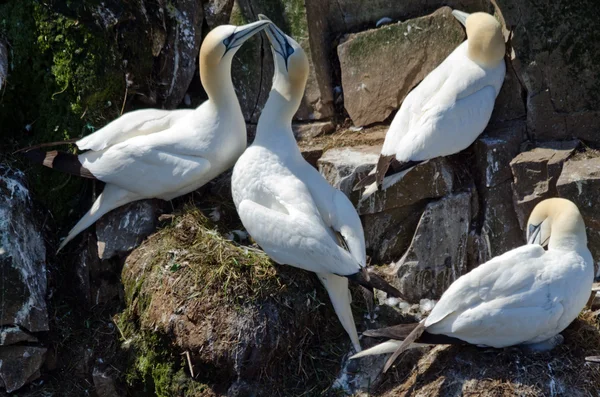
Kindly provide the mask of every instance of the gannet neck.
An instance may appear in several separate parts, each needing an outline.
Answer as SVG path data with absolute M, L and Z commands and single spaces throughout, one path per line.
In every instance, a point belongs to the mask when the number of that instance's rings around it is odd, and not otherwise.
M 585 224 L 577 206 L 572 202 L 568 200 L 560 198 L 553 198 L 542 201 L 535 207 L 530 216 L 528 222 L 528 236 L 532 242 L 537 242 L 543 245 L 548 244 L 548 250 L 560 249 L 565 250 L 587 250 L 587 238 Z
M 471 60 L 485 67 L 492 68 L 496 66 L 503 60 L 505 52 L 505 44 L 500 23 L 492 16 L 486 13 L 479 13 L 470 14 L 466 21 L 466 29 L 468 40 L 468 55 Z
M 200 75 L 201 81 L 210 101 L 214 102 L 220 109 L 231 106 L 235 106 L 239 107 L 239 103 L 236 96 L 231 76 L 231 72 L 232 56 L 225 55 L 220 61 L 215 64 L 209 59 L 204 59 L 200 56 Z
M 551 233 L 548 245 L 548 249 L 567 249 L 578 250 L 583 248 L 587 250 L 587 238 L 585 225 L 582 217 L 577 209 L 570 208 L 559 213 L 552 221 Z

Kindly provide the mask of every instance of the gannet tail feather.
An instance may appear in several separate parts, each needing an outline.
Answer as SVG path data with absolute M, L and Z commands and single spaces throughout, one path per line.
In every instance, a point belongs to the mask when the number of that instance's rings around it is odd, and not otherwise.
M 354 359 L 366 356 L 373 355 L 379 355 L 384 354 L 391 353 L 397 350 L 402 343 L 402 341 L 393 340 L 390 340 L 374 346 L 368 349 L 362 351 L 350 357 L 350 359 Z
M 61 145 L 72 144 L 78 141 L 80 139 L 78 138 L 73 138 L 68 140 L 43 143 L 39 144 L 22 148 L 15 151 L 12 153 L 14 154 L 22 152 L 26 152 L 30 151 L 44 147 L 47 147 Z
M 70 153 L 56 151 L 56 150 L 47 152 L 39 149 L 32 149 L 24 152 L 23 154 L 28 160 L 34 163 L 41 164 L 49 168 L 55 169 L 59 171 L 78 176 L 91 179 L 97 179 L 89 170 L 84 167 L 79 160 L 78 156 Z
M 354 348 L 356 352 L 360 352 L 362 349 L 359 342 L 358 335 L 351 308 L 351 298 L 348 287 L 348 278 L 326 273 L 317 273 L 317 275 L 327 291 L 335 311 L 341 324 L 350 337 Z
M 378 337 L 391 339 L 398 340 L 403 340 L 417 327 L 419 323 L 412 323 L 408 324 L 400 324 L 388 327 L 376 329 L 367 330 L 363 332 L 363 336 L 374 337 Z
M 387 282 L 381 277 L 374 273 L 368 273 L 364 267 L 359 272 L 345 276 L 350 280 L 358 284 L 370 289 L 378 289 L 383 291 L 387 293 L 388 295 L 399 298 L 404 298 L 400 291 L 399 291 Z
M 420 323 L 411 323 L 409 324 L 402 324 L 378 329 L 366 330 L 363 334 L 364 336 L 380 338 L 385 338 L 397 340 L 404 340 Z M 441 334 L 432 334 L 425 331 L 415 341 L 423 344 L 434 345 L 440 344 L 459 345 L 469 344 L 461 339 Z
M 65 239 L 61 243 L 57 251 L 57 253 L 69 242 L 75 237 L 94 223 L 102 216 L 112 210 L 127 203 L 134 201 L 138 198 L 130 192 L 111 184 L 107 184 L 92 206 L 71 230 Z
M 394 353 L 387 361 L 384 367 L 384 374 L 389 369 L 400 354 L 409 349 L 414 342 L 423 334 L 426 328 L 424 324 L 425 321 L 423 320 L 416 326 L 398 347 Z

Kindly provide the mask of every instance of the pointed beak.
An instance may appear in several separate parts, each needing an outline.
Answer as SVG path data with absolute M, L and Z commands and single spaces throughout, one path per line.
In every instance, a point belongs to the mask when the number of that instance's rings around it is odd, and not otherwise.
M 259 14 L 259 19 L 263 21 L 271 22 L 265 32 L 268 38 L 275 53 L 280 55 L 284 60 L 287 66 L 288 58 L 292 55 L 294 51 L 293 46 L 289 42 L 286 34 L 282 31 L 263 14 Z
M 527 244 L 537 244 L 541 245 L 541 223 L 537 225 L 530 224 L 528 230 L 528 235 Z
M 265 21 L 262 20 L 240 26 L 235 29 L 233 34 L 228 38 L 228 42 L 226 45 L 226 52 L 232 49 L 239 47 L 247 40 L 257 33 L 266 28 L 270 23 L 270 21 Z
M 454 10 L 453 9 L 452 14 L 462 25 L 466 27 L 466 21 L 470 14 L 462 11 L 456 10 Z

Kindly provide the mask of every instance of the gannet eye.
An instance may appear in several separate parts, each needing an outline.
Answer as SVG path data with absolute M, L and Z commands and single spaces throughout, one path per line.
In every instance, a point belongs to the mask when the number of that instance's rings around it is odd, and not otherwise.
M 223 42 L 223 44 L 227 47 L 229 46 L 231 42 L 231 37 L 233 36 L 230 36 L 226 38 Z
M 287 46 L 286 50 L 287 54 L 288 57 L 294 53 L 294 51 L 293 47 L 290 46 L 289 43 L 286 42 L 286 48 Z

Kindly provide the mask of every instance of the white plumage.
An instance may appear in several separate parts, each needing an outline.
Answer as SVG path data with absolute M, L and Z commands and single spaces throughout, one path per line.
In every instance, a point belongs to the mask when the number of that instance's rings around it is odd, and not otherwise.
M 197 189 L 232 166 L 246 147 L 246 133 L 245 122 L 231 80 L 231 62 L 236 51 L 248 38 L 266 27 L 268 21 L 260 21 L 239 27 L 228 25 L 220 26 L 211 31 L 204 40 L 200 52 L 200 69 L 201 79 L 209 99 L 196 109 L 174 110 L 145 109 L 126 113 L 96 132 L 77 141 L 78 149 L 87 151 L 78 156 L 79 163 L 95 178 L 106 183 L 105 188 L 92 207 L 74 227 L 60 245 L 59 250 L 78 234 L 106 213 L 124 204 L 146 198 L 157 198 L 169 200 Z M 52 161 L 44 159 L 44 165 L 52 166 Z
M 587 302 L 594 277 L 594 263 L 588 247 L 584 222 L 576 205 L 566 199 L 548 199 L 537 205 L 528 220 L 528 241 L 533 244 L 524 245 L 492 259 L 456 280 L 443 295 L 423 324 L 427 333 L 450 336 L 475 345 L 502 347 L 524 344 L 539 350 L 545 350 L 553 347 L 563 339 L 558 335 L 576 318 Z M 401 344 L 395 340 L 365 351 L 354 357 L 392 352 Z M 541 246 L 548 244 L 548 251 Z
M 272 90 L 258 123 L 256 140 L 237 161 L 232 174 L 232 190 L 234 202 L 245 228 L 266 253 L 276 262 L 315 272 L 327 290 L 340 321 L 349 335 L 357 352 L 361 350 L 351 310 L 347 278 L 341 276 L 357 275 L 366 265 L 365 243 L 362 225 L 354 207 L 345 195 L 333 187 L 309 164 L 303 159 L 292 132 L 291 121 L 300 104 L 308 75 L 308 61 L 302 47 L 272 24 L 265 30 L 272 46 L 275 63 L 275 73 Z
M 396 159 L 397 172 L 419 162 L 442 156 L 451 155 L 467 148 L 485 128 L 493 111 L 495 99 L 499 93 L 505 77 L 504 44 L 500 25 L 492 16 L 483 13 L 467 14 L 455 10 L 453 14 L 462 22 L 466 24 L 468 40 L 460 45 L 412 91 L 408 94 L 390 126 L 385 138 L 379 163 L 370 176 L 364 179 L 356 185 L 355 190 L 375 182 L 364 194 L 371 194 L 381 182 L 392 160 Z

